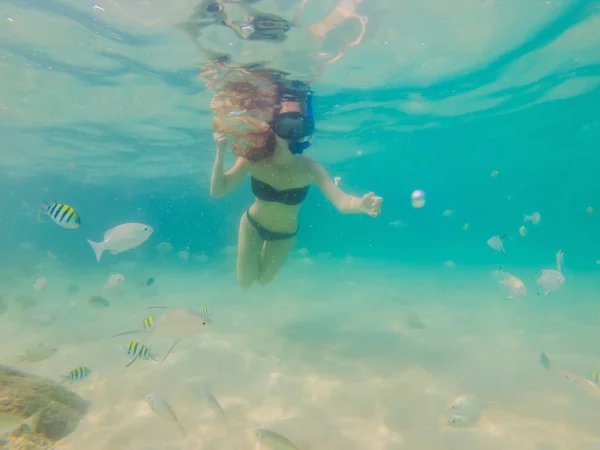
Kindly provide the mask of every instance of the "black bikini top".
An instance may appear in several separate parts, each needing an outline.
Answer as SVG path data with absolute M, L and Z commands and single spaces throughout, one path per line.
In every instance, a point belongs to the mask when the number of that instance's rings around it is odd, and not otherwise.
M 251 177 L 251 185 L 252 191 L 257 198 L 264 201 L 281 203 L 287 205 L 297 205 L 303 202 L 306 197 L 310 186 L 308 185 L 303 187 L 283 190 L 277 190 L 268 184 L 253 177 Z

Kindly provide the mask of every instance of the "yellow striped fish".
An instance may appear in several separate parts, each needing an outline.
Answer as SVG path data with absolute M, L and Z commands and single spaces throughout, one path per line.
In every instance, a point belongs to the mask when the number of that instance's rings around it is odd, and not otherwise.
M 64 382 L 68 381 L 71 382 L 75 381 L 79 381 L 87 377 L 91 374 L 91 369 L 85 366 L 81 366 L 77 368 L 72 370 L 68 375 L 63 375 Z
M 600 386 L 600 374 L 597 372 L 592 372 L 591 380 L 592 378 L 592 380 L 596 385 Z
M 200 314 L 206 317 L 208 317 L 212 315 L 212 312 L 207 305 L 202 305 L 199 309 Z
M 155 361 L 154 355 L 150 351 L 147 346 L 136 341 L 132 341 L 122 347 L 125 352 L 132 357 L 136 357 L 143 360 L 151 360 Z
M 52 219 L 55 223 L 64 228 L 73 229 L 78 228 L 81 223 L 80 217 L 71 206 L 55 202 L 49 204 L 43 203 L 41 207 L 46 215 Z
M 150 329 L 154 324 L 155 320 L 153 316 L 148 316 L 150 317 L 146 317 L 143 321 L 143 325 L 145 329 Z

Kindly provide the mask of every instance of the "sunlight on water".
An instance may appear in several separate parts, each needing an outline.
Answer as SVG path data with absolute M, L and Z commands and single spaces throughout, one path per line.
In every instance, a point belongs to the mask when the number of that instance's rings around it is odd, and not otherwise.
M 600 322 L 599 159 L 600 10 L 597 1 L 514 2 L 482 0 L 398 2 L 389 0 L 100 0 L 0 0 L 0 188 L 0 449 L 114 450 L 189 449 L 222 450 L 448 450 L 599 450 L 600 350 L 597 345 Z

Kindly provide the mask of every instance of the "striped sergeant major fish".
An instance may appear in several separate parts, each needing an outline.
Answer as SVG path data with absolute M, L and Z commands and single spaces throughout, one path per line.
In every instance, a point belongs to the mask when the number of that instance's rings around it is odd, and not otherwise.
M 125 345 L 122 347 L 125 352 L 132 357 L 136 357 L 143 360 L 151 360 L 156 361 L 154 355 L 147 346 L 136 341 L 130 341 L 129 344 Z
M 208 317 L 212 316 L 212 310 L 206 305 L 202 305 L 201 307 L 200 305 L 199 312 L 200 314 L 206 317 Z
M 81 224 L 80 218 L 76 211 L 69 205 L 53 202 L 49 204 L 44 202 L 41 206 L 41 208 L 46 215 L 52 219 L 55 223 L 64 228 L 71 229 L 78 228 Z
M 69 374 L 62 376 L 63 380 L 63 383 L 66 382 L 80 381 L 81 380 L 88 377 L 92 372 L 88 367 L 84 366 L 80 366 L 70 371 Z
M 146 330 L 150 328 L 154 325 L 155 321 L 155 320 L 153 316 L 149 316 L 144 319 L 143 320 L 143 326 Z

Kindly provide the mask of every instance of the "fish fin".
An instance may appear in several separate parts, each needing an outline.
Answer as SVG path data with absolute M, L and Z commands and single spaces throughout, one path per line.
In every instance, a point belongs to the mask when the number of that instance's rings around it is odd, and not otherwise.
M 146 330 L 131 330 L 133 331 L 128 331 L 117 334 L 111 337 L 114 337 L 112 338 L 124 335 L 138 333 L 142 332 L 146 332 Z
M 25 420 L 24 419 L 23 424 L 27 425 L 32 432 L 36 433 L 41 415 L 45 412 L 45 408 L 40 408 L 37 412 L 33 414 Z
M 104 250 L 102 243 L 98 243 L 90 240 L 86 241 L 88 242 L 94 251 L 97 261 L 99 262 L 101 257 Z
M 163 358 L 160 362 L 161 364 L 165 361 L 167 357 L 171 352 L 180 340 L 180 338 L 178 338 L 173 344 L 167 352 Z
M 151 306 L 149 307 L 145 308 L 147 309 L 170 309 L 170 307 L 162 306 Z
M 138 358 L 138 354 L 137 353 L 134 357 L 125 367 L 128 367 L 132 365 Z

